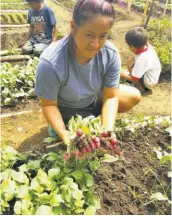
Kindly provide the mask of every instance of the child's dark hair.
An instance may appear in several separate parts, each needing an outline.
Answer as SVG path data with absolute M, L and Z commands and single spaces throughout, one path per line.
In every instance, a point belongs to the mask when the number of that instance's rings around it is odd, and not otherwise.
M 44 0 L 26 0 L 26 2 L 31 3 L 32 2 L 39 3 L 44 2 Z
M 125 40 L 129 46 L 132 46 L 138 49 L 145 46 L 146 44 L 147 46 L 147 39 L 148 41 L 146 30 L 144 28 L 140 27 L 136 27 L 127 32 L 127 34 L 125 36 Z
M 85 22 L 91 18 L 92 18 L 97 15 L 102 15 L 107 16 L 111 18 L 111 26 L 114 22 L 115 16 L 115 12 L 112 4 L 114 0 L 78 0 L 74 8 L 73 17 L 73 19 L 76 25 L 79 26 L 83 25 Z

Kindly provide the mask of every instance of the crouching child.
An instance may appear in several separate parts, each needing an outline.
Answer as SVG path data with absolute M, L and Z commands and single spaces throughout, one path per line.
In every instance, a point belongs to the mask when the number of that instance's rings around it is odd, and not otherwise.
M 148 44 L 148 40 L 146 30 L 140 27 L 135 27 L 126 33 L 125 40 L 131 52 L 135 54 L 135 56 L 130 58 L 127 63 L 127 68 L 128 70 L 124 72 L 121 72 L 121 78 L 125 78 L 124 79 L 134 83 L 134 86 L 138 88 L 142 94 L 143 95 L 153 94 L 152 93 L 152 88 L 158 83 L 161 71 L 161 65 L 158 57 L 156 52 L 151 44 Z

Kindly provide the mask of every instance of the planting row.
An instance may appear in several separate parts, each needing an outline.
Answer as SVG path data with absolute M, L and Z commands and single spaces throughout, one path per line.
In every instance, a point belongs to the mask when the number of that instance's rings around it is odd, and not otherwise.
M 133 0 L 132 3 L 131 7 L 136 10 L 136 11 L 141 12 L 143 13 L 146 6 L 146 0 Z M 156 15 L 158 15 L 162 13 L 164 12 L 165 4 L 166 3 L 162 3 L 155 1 L 155 11 L 154 11 Z M 118 0 L 116 1 L 119 5 L 124 6 L 125 4 L 125 8 L 127 6 L 128 2 L 128 0 Z M 169 4 L 167 4 L 166 12 L 167 14 L 171 14 L 171 5 L 169 0 Z M 159 14 L 158 13 L 159 11 Z
M 26 4 L 22 4 L 18 3 L 20 4 L 2 4 L 1 6 L 1 10 L 28 10 L 29 8 L 30 7 Z
M 17 13 L 3 13 L 2 15 L 1 13 L 0 20 L 1 24 L 5 25 L 6 24 L 26 24 L 27 22 L 27 14 Z
M 36 68 L 38 62 L 38 58 L 33 58 L 35 59 L 30 59 L 28 63 L 24 63 L 27 65 L 23 66 L 16 65 L 14 66 L 9 63 L 2 63 L 1 66 L 1 72 L 0 76 L 1 80 L 1 100 L 2 106 L 7 105 L 14 105 L 23 99 L 23 98 L 26 99 L 33 96 L 35 78 L 35 74 Z

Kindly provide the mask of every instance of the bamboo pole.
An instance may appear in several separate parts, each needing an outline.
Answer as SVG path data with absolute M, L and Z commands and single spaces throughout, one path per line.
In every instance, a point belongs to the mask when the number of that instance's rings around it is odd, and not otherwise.
M 21 2 L 17 3 L 17 2 L 10 3 L 2 2 L 4 3 L 0 3 L 0 5 L 16 5 L 25 4 L 29 4 L 26 2 Z
M 0 25 L 0 28 L 15 28 L 28 27 L 30 26 L 30 24 L 26 24 L 16 25 L 6 24 L 4 25 Z
M 61 4 L 56 0 L 54 0 L 54 4 L 55 3 L 59 5 Z
M 1 14 L 6 13 L 18 13 L 27 14 L 28 12 L 28 10 L 1 10 Z
M 59 143 L 49 145 L 44 147 L 47 149 L 49 149 L 54 148 L 64 143 L 62 142 L 57 142 Z
M 0 56 L 5 56 L 9 54 L 11 50 L 4 50 L 0 51 Z M 18 51 L 21 52 L 21 49 L 14 49 L 14 51 Z
M 164 9 L 163 16 L 165 16 L 168 4 L 169 0 L 166 0 L 165 6 Z
M 13 56 L 5 56 L 1 57 L 0 61 L 1 59 L 1 62 L 12 62 L 25 60 L 29 60 L 30 58 L 30 56 L 28 55 L 15 55 Z

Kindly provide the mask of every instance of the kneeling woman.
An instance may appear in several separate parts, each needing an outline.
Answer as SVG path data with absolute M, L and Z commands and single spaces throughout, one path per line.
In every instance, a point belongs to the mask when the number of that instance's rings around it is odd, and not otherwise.
M 37 70 L 35 93 L 41 100 L 43 113 L 49 124 L 49 130 L 50 136 L 59 135 L 66 144 L 70 141 L 69 132 L 65 126 L 71 117 L 78 114 L 84 117 L 91 115 L 97 116 L 101 114 L 103 129 L 111 132 L 114 126 L 117 112 L 124 112 L 133 108 L 141 100 L 140 92 L 133 87 L 119 85 L 121 66 L 120 56 L 118 50 L 107 40 L 109 33 L 114 21 L 115 13 L 112 4 L 112 0 L 78 0 L 75 6 L 73 16 L 71 23 L 71 34 L 56 43 L 51 45 L 45 50 L 40 58 L 39 64 Z

